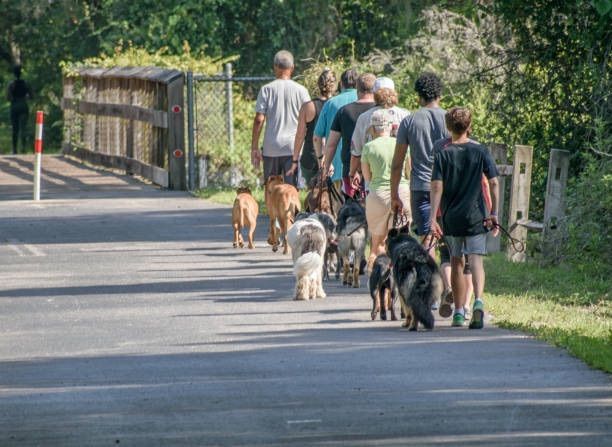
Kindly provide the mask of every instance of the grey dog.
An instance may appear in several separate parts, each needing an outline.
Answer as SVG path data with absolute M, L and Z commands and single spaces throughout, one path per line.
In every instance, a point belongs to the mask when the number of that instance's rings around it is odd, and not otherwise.
M 367 223 L 364 208 L 356 201 L 349 198 L 340 209 L 338 215 L 337 234 L 338 232 L 338 252 L 343 264 L 343 285 L 351 285 L 355 288 L 360 287 L 359 278 L 360 268 L 362 261 L 365 257 L 365 251 L 367 239 Z M 351 267 L 351 254 L 353 255 L 352 263 Z

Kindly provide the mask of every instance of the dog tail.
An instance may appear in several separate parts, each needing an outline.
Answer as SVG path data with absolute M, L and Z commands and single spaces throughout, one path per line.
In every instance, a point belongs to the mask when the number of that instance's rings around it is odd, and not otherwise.
M 299 278 L 309 274 L 310 272 L 317 271 L 321 271 L 323 264 L 323 258 L 316 252 L 308 252 L 299 257 L 295 262 L 294 267 L 294 273 L 297 278 Z

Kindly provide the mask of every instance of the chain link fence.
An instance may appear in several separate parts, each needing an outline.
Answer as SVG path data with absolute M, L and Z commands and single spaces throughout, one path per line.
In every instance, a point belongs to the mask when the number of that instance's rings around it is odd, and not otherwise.
M 233 77 L 231 64 L 226 64 L 224 74 L 220 76 L 204 76 L 187 72 L 187 86 L 189 165 L 189 186 L 191 190 L 211 185 L 222 186 L 235 186 L 244 180 L 254 184 L 258 181 L 252 169 L 250 159 L 251 132 L 256 100 L 259 89 L 274 77 Z

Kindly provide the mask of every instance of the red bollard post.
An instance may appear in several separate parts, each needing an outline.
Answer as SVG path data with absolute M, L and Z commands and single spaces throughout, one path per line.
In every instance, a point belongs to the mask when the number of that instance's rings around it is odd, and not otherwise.
M 43 137 L 43 111 L 37 111 L 36 116 L 36 125 L 34 147 L 35 156 L 34 171 L 34 183 L 33 200 L 38 201 L 40 200 L 40 185 L 41 169 L 42 159 Z

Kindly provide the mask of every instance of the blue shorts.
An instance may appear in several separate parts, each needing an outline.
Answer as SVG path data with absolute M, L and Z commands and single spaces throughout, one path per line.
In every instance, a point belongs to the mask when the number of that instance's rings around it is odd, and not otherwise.
M 487 254 L 486 247 L 487 233 L 483 233 L 472 236 L 453 236 L 445 235 L 444 238 L 449 250 L 451 257 L 459 258 L 463 256 L 472 254 L 485 255 Z
M 430 191 L 411 191 L 411 208 L 413 221 L 416 226 L 416 234 L 422 236 L 427 235 L 430 231 L 430 213 L 431 209 L 430 200 Z

